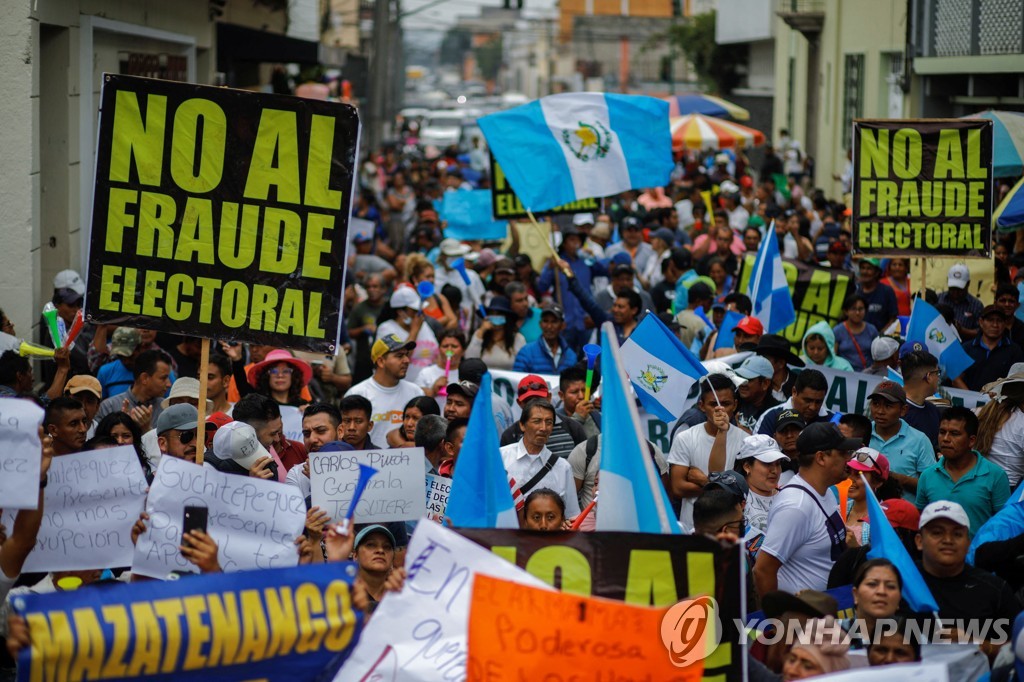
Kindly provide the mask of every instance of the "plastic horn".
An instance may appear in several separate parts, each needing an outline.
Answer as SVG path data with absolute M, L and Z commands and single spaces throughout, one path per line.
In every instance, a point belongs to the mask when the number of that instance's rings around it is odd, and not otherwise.
M 24 341 L 22 341 L 19 346 L 19 354 L 23 357 L 33 356 L 52 359 L 54 355 L 54 349 L 37 346 Z
M 442 397 L 447 396 L 447 386 L 449 382 L 451 363 L 451 359 L 453 355 L 453 351 L 449 350 L 444 352 L 446 356 L 445 375 L 445 385 L 440 388 L 437 394 Z
M 573 522 L 570 527 L 570 530 L 578 530 L 588 516 L 593 510 L 597 503 L 597 493 L 595 493 L 594 499 L 590 502 Z
M 61 344 L 61 340 L 57 321 L 58 317 L 58 313 L 53 303 L 49 302 L 44 305 L 42 313 L 47 324 L 53 347 L 58 348 Z
M 596 360 L 601 351 L 601 347 L 596 344 L 586 344 L 583 349 L 587 359 L 587 367 L 585 393 L 584 401 L 589 401 L 592 387 L 593 373 Z
M 352 521 L 356 507 L 360 500 L 370 479 L 379 471 L 367 465 L 359 464 L 359 477 L 353 492 L 352 500 L 346 513 L 345 519 L 348 523 Z
M 435 287 L 433 283 L 427 280 L 425 280 L 418 283 L 416 287 L 418 293 L 421 299 L 427 299 L 431 297 L 435 294 Z
M 451 262 L 451 267 L 459 273 L 464 283 L 468 286 L 470 285 L 470 279 L 466 268 L 465 259 L 461 257 Z
M 61 343 L 60 345 L 62 346 L 66 343 L 67 335 L 68 334 L 66 325 L 63 318 L 58 317 L 57 320 L 58 332 Z
M 64 345 L 65 348 L 70 348 L 81 331 L 84 325 L 84 318 L 81 310 L 78 310 L 74 320 L 65 340 Z

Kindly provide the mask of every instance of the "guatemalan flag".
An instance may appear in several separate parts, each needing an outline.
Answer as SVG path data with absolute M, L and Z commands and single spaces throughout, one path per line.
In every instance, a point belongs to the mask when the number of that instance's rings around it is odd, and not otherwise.
M 509 110 L 485 116 L 478 121 L 493 155 L 524 206 L 531 211 L 542 211 L 585 198 L 610 196 L 630 189 L 666 185 L 673 169 L 672 149 L 668 103 L 652 97 L 591 92 L 552 95 Z
M 681 530 L 641 433 L 637 409 L 629 393 L 622 359 L 613 326 L 606 321 L 601 330 L 603 383 L 602 388 L 602 450 L 599 476 L 602 498 L 614 502 L 604 508 L 599 501 L 596 525 L 598 531 L 614 531 L 681 534 Z
M 753 315 L 761 321 L 765 328 L 765 333 L 776 334 L 797 320 L 790 291 L 785 274 L 773 221 L 760 245 L 748 285 L 748 292 L 753 308 Z
M 630 379 L 635 391 L 646 411 L 657 416 L 661 420 L 671 423 L 680 417 L 686 406 L 686 399 L 693 384 L 707 374 L 707 370 L 674 333 L 654 314 L 648 314 L 641 321 L 621 347 L 622 367 Z
M 959 337 L 954 328 L 946 322 L 938 310 L 922 299 L 916 299 L 913 304 L 911 317 L 908 325 L 907 334 L 908 341 L 917 341 L 925 344 L 929 352 L 937 358 L 941 369 L 950 380 L 958 378 L 974 362 L 961 345 Z

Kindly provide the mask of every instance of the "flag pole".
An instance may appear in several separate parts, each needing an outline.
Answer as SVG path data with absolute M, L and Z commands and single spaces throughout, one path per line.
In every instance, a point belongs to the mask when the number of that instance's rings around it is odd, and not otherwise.
M 919 294 L 922 299 L 926 298 L 927 282 L 927 258 L 920 258 L 921 266 L 921 289 Z
M 541 226 L 530 209 L 526 209 L 527 214 L 531 222 L 544 242 L 548 247 L 552 255 L 556 260 L 560 259 L 560 255 L 551 242 L 551 235 L 544 232 L 543 228 Z
M 197 411 L 196 454 L 196 464 L 203 465 L 206 445 L 205 432 L 206 407 L 208 384 L 208 371 L 210 351 L 210 338 L 202 338 L 201 347 L 201 354 L 199 372 L 199 391 Z

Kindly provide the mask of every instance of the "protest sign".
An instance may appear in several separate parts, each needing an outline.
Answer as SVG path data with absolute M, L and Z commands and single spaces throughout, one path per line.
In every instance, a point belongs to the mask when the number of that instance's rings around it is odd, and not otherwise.
M 41 572 L 112 568 L 130 565 L 134 548 L 131 541 L 131 529 L 143 508 L 147 483 L 136 453 L 132 445 L 54 457 L 48 473 L 48 484 L 44 491 L 43 517 L 34 548 L 27 558 L 23 568 L 24 572 Z M 13 526 L 14 512 L 5 511 L 4 522 L 10 530 Z M 34 494 L 38 494 L 38 474 L 32 487 Z
M 446 223 L 444 234 L 446 238 L 454 238 L 462 240 L 504 240 L 507 235 L 508 225 L 505 220 L 493 219 L 491 214 L 492 202 L 492 190 L 482 189 L 480 190 L 462 190 L 454 192 L 445 192 L 441 201 L 440 216 Z
M 779 333 L 792 343 L 799 346 L 808 328 L 823 319 L 833 326 L 842 319 L 842 305 L 846 297 L 856 290 L 856 282 L 849 271 L 812 266 L 796 260 L 782 259 L 796 315 L 796 321 Z M 736 291 L 746 293 L 756 257 L 748 254 L 741 262 Z
M 420 519 L 425 513 L 424 478 L 426 471 L 423 448 L 399 448 L 401 449 L 311 453 L 309 460 L 312 504 L 319 507 L 335 519 L 343 518 L 347 514 L 359 476 L 359 463 L 378 470 L 370 479 L 354 513 L 354 523 L 381 523 Z
M 285 405 L 281 405 L 280 409 L 282 421 L 282 434 L 291 441 L 303 442 L 302 425 L 303 413 L 297 407 Z
M 406 553 L 407 578 L 401 592 L 388 594 L 379 604 L 351 656 L 336 677 L 335 682 L 362 680 L 381 682 L 459 682 L 465 679 L 468 654 L 467 632 L 472 585 L 478 575 L 489 575 L 545 589 L 544 583 L 476 544 L 437 524 L 418 523 Z
M 12 607 L 27 620 L 31 645 L 21 650 L 18 661 L 18 682 L 42 680 L 182 680 L 209 682 L 228 680 L 314 681 L 327 670 L 335 670 L 350 652 L 363 624 L 363 613 L 352 609 L 351 584 L 356 572 L 354 564 L 347 563 L 185 577 L 180 580 L 107 585 L 53 593 L 20 595 L 11 598 Z
M 989 257 L 991 238 L 993 181 L 992 177 L 993 123 L 984 119 L 887 120 L 858 120 L 853 122 L 853 188 L 852 225 L 855 253 L 868 255 Z
M 28 400 L 2 400 L 0 404 L 0 498 L 3 509 L 34 509 L 38 507 L 41 455 L 41 446 L 38 430 L 44 415 L 43 409 Z
M 451 489 L 451 479 L 449 478 L 427 474 L 426 477 L 426 494 L 427 516 L 432 520 L 440 522 L 443 521 Z
M 490 155 L 490 162 L 492 185 L 492 213 L 495 220 L 519 219 L 528 217 L 526 209 L 522 204 L 493 155 Z M 570 214 L 582 212 L 588 212 L 595 213 L 600 211 L 601 206 L 599 198 L 587 198 L 552 208 L 544 210 L 543 214 Z
M 728 548 L 706 537 L 613 532 L 583 533 L 569 531 L 544 533 L 517 530 L 455 529 L 458 533 L 523 568 L 532 575 L 566 593 L 612 599 L 640 606 L 666 607 L 688 597 L 707 596 L 716 599 L 721 627 L 720 645 L 704 662 L 704 679 L 740 679 L 743 653 L 735 643 L 742 641 L 737 626 L 745 591 L 742 579 L 740 545 Z
M 706 638 L 718 632 L 704 611 L 693 622 L 683 621 L 693 631 L 676 634 L 666 620 L 673 620 L 673 609 L 640 607 L 609 600 L 552 592 L 480 574 L 474 581 L 469 622 L 469 661 L 467 681 L 546 679 L 642 679 L 693 682 L 702 678 Z
M 294 566 L 298 560 L 294 539 L 304 532 L 306 513 L 305 500 L 299 488 L 288 484 L 225 473 L 164 455 L 160 462 L 146 502 L 146 510 L 150 517 L 146 531 L 138 538 L 131 571 L 144 576 L 163 579 L 172 572 L 198 572 L 198 568 L 181 556 L 180 549 L 185 506 L 208 507 L 208 533 L 218 545 L 218 560 L 224 572 Z
M 88 320 L 210 338 L 228 339 L 329 353 L 335 350 L 339 333 L 347 234 L 359 123 L 355 109 L 344 104 L 167 81 L 104 74 L 85 308 Z

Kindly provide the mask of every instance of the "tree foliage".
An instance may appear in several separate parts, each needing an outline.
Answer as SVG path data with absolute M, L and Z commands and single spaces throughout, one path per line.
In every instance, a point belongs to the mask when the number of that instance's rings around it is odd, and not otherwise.
M 673 49 L 682 52 L 693 66 L 699 79 L 708 87 L 719 94 L 727 95 L 741 83 L 741 77 L 737 70 L 737 66 L 745 61 L 744 47 L 736 45 L 718 45 L 715 40 L 716 12 L 711 12 L 694 16 L 687 20 L 673 24 L 664 35 Z

